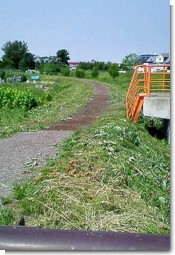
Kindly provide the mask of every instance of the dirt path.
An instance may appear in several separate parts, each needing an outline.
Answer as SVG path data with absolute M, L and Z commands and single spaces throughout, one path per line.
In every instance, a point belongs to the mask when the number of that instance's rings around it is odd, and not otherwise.
M 70 119 L 53 124 L 48 130 L 45 130 L 33 132 L 22 132 L 13 136 L 14 137 L 0 139 L 0 196 L 7 196 L 11 194 L 12 187 L 14 183 L 24 180 L 29 177 L 30 177 L 32 173 L 28 173 L 24 171 L 32 167 L 39 167 L 43 166 L 46 162 L 48 158 L 54 158 L 59 149 L 54 146 L 61 142 L 66 138 L 72 134 L 74 130 L 84 127 L 93 122 L 98 115 L 102 113 L 107 109 L 109 98 L 109 89 L 96 82 L 86 80 L 85 82 L 91 85 L 94 89 L 94 93 L 92 98 L 88 104 L 81 111 L 76 114 Z
M 90 102 L 86 105 L 86 107 L 76 114 L 70 119 L 63 121 L 59 121 L 59 122 L 52 125 L 49 129 L 50 130 L 75 130 L 83 127 L 88 125 L 93 122 L 98 115 L 102 113 L 107 109 L 109 98 L 109 90 L 107 87 L 103 86 L 97 82 L 86 80 L 84 81 L 89 84 L 93 87 L 94 91 L 93 97 Z

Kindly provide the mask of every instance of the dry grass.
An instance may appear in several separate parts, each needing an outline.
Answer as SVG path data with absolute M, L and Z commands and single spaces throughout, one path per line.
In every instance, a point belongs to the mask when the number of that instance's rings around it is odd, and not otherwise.
M 41 182 L 39 179 L 40 185 L 37 185 L 37 189 L 33 191 L 30 198 L 25 198 L 25 203 L 21 203 L 23 210 L 30 211 L 31 215 L 26 217 L 26 224 L 33 226 L 41 226 L 46 228 L 73 229 L 97 230 L 106 231 L 119 231 L 151 233 L 158 233 L 163 227 L 167 232 L 168 228 L 160 218 L 159 212 L 154 208 L 147 206 L 141 198 L 136 192 L 125 189 L 117 189 L 113 187 L 117 185 L 117 180 L 114 180 L 107 184 L 102 181 L 100 172 L 77 175 L 52 171 L 50 174 L 50 179 L 46 179 Z M 37 177 L 34 181 L 38 182 Z

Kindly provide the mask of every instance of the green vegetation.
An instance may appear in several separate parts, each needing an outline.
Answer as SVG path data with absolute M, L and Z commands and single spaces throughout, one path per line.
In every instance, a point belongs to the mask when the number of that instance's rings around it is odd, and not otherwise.
M 41 70 L 47 75 L 56 75 L 61 71 L 61 67 L 60 66 L 55 64 L 56 63 L 48 63 L 44 64 Z
M 87 103 L 93 93 L 91 87 L 79 81 L 75 81 L 56 76 L 43 76 L 44 80 L 36 84 L 30 83 L 15 84 L 11 85 L 6 84 L 0 87 L 1 100 L 0 103 L 0 137 L 8 136 L 16 132 L 25 131 L 36 130 L 46 128 L 51 124 L 60 120 L 66 119 L 71 116 Z
M 113 63 L 109 62 L 105 63 L 106 62 L 101 62 L 93 60 L 90 62 L 80 62 L 79 67 L 79 68 L 84 70 L 86 71 L 93 70 L 93 68 L 97 68 L 100 71 L 107 71 L 110 66 Z
M 112 64 L 109 68 L 109 73 L 114 80 L 118 75 L 119 77 L 119 71 L 118 73 L 119 69 L 117 64 Z
M 0 70 L 0 77 L 3 81 L 5 78 L 6 74 L 4 70 Z
M 62 68 L 61 73 L 63 76 L 70 76 L 70 68 L 68 66 L 64 66 L 66 67 Z
M 3 208 L 5 209 L 0 209 L 0 224 L 3 225 L 7 225 L 11 224 L 12 220 L 13 222 L 14 217 L 12 212 L 13 211 L 8 208 Z
M 69 66 L 69 62 L 70 58 L 68 50 L 64 49 L 58 50 L 54 56 L 50 56 L 36 57 L 35 54 L 30 53 L 26 42 L 18 41 L 17 40 L 13 42 L 9 41 L 4 44 L 1 48 L 4 53 L 0 62 L 0 75 L 1 79 L 6 81 L 7 76 L 5 72 L 10 70 L 14 71 L 23 72 L 29 70 L 27 69 L 32 69 L 35 74 L 36 71 L 41 74 L 52 75 L 58 75 L 60 74 L 64 76 L 75 76 L 79 78 L 83 78 L 90 73 L 90 77 L 97 78 L 100 72 L 109 71 L 109 74 L 115 79 L 119 75 L 118 70 L 133 70 L 134 66 L 139 63 L 139 57 L 136 53 L 132 53 L 124 57 L 123 62 L 118 66 L 117 63 L 107 62 L 101 62 L 94 60 L 90 62 L 80 62 L 78 68 L 75 73 L 70 71 Z
M 99 71 L 97 67 L 94 67 L 92 70 L 91 74 L 93 78 L 97 78 L 99 75 Z
M 140 64 L 139 60 L 139 56 L 135 53 L 132 53 L 124 57 L 123 61 L 122 62 L 122 67 L 120 67 L 124 69 L 122 70 L 133 70 L 134 66 L 138 65 L 139 64 Z
M 17 41 L 17 40 L 13 42 L 9 41 L 4 44 L 2 48 L 1 48 L 4 53 L 3 57 L 2 58 L 2 64 L 1 62 L 2 67 L 19 69 L 24 70 L 28 69 L 29 68 L 34 69 L 35 65 L 33 54 L 31 54 L 28 50 L 28 48 L 27 43 L 21 41 Z
M 57 50 L 56 56 L 57 54 L 57 62 L 62 65 L 65 66 L 63 65 L 68 65 L 68 61 L 70 60 L 69 53 L 66 49 L 62 49 L 58 51 Z
M 35 98 L 30 92 L 27 92 L 21 91 L 4 86 L 0 88 L 0 99 L 1 97 L 0 104 L 0 108 L 8 108 L 12 109 L 16 108 L 20 108 L 24 110 L 30 110 L 33 108 L 38 106 L 40 102 L 39 103 L 39 99 Z
M 142 116 L 135 125 L 126 119 L 125 98 L 128 86 L 131 78 L 130 74 L 121 74 L 116 81 L 112 79 L 108 73 L 100 73 L 98 80 L 105 81 L 110 90 L 110 105 L 109 110 L 100 117 L 91 125 L 81 130 L 76 131 L 73 136 L 69 138 L 58 147 L 62 147 L 62 152 L 57 155 L 56 159 L 50 160 L 40 173 L 28 182 L 22 185 L 17 184 L 14 189 L 13 199 L 10 198 L 2 210 L 0 216 L 0 224 L 14 224 L 20 217 L 20 215 L 24 215 L 27 226 L 39 226 L 47 228 L 104 230 L 150 233 L 169 233 L 170 229 L 169 225 L 170 219 L 170 147 L 165 139 L 159 140 L 149 135 L 144 126 L 144 120 Z M 8 223 L 6 220 L 6 215 L 10 212 Z M 68 97 L 66 93 L 64 100 Z M 72 107 L 73 102 L 69 103 Z M 60 101 L 63 105 L 64 101 Z
M 78 68 L 77 68 L 75 72 L 75 76 L 79 78 L 85 78 L 86 73 L 85 70 Z

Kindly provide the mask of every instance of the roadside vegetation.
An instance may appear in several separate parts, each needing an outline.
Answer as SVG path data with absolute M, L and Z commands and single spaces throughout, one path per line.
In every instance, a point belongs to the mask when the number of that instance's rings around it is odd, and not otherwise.
M 170 146 L 164 138 L 160 140 L 150 135 L 144 127 L 145 123 L 143 116 L 135 125 L 126 119 L 125 98 L 131 77 L 130 73 L 119 75 L 115 80 L 106 72 L 100 72 L 96 80 L 104 82 L 110 89 L 110 106 L 108 111 L 101 116 L 91 125 L 81 130 L 75 131 L 74 135 L 58 146 L 62 151 L 53 160 L 49 160 L 45 167 L 36 172 L 36 176 L 26 183 L 15 185 L 13 195 L 8 198 L 2 198 L 2 208 L 0 212 L 0 224 L 7 225 L 15 225 L 22 215 L 25 217 L 26 225 L 47 228 L 96 230 L 150 233 L 160 233 L 164 234 L 170 232 Z M 56 76 L 44 76 L 48 86 L 54 87 L 48 81 L 55 82 L 55 87 L 69 86 L 59 91 L 57 96 L 49 90 L 50 95 L 58 100 L 50 101 L 30 110 L 30 114 L 25 121 L 20 121 L 18 125 L 18 131 L 31 129 L 40 127 L 44 128 L 50 123 L 62 118 L 67 118 L 68 114 L 73 114 L 72 110 L 77 111 L 79 107 L 83 105 L 85 94 L 91 95 L 88 85 L 79 86 L 83 83 L 72 80 L 63 80 Z M 76 108 L 76 103 L 83 97 L 83 102 Z M 81 96 L 77 93 L 82 86 Z M 11 132 L 3 131 L 3 136 Z M 56 110 L 60 109 L 55 119 Z M 9 125 L 4 123 L 4 128 Z M 61 110 L 63 115 L 59 115 Z
M 85 84 L 80 81 L 75 81 L 69 80 L 65 78 L 56 76 L 50 76 L 44 75 L 40 83 L 22 83 L 8 84 L 4 84 L 0 86 L 0 94 L 1 98 L 0 107 L 0 137 L 5 137 L 17 132 L 24 131 L 28 131 L 42 129 L 49 127 L 49 125 L 60 120 L 66 119 L 76 112 L 86 104 L 92 95 L 92 91 L 91 87 Z

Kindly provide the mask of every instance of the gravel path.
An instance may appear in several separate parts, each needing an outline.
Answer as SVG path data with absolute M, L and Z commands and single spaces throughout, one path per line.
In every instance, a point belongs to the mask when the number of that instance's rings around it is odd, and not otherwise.
M 0 170 L 0 196 L 6 196 L 10 195 L 12 186 L 14 182 L 18 182 L 27 178 L 33 174 L 31 173 L 26 173 L 25 175 L 25 170 L 29 170 L 32 167 L 40 167 L 46 163 L 47 159 L 54 158 L 59 149 L 54 146 L 62 141 L 69 136 L 74 132 L 70 131 L 38 131 L 36 132 L 23 132 L 16 135 L 10 138 L 0 139 L 0 163 L 1 161 Z
M 86 80 L 85 82 L 91 85 L 94 89 L 94 93 L 92 98 L 88 104 L 79 112 L 72 117 L 72 118 L 65 121 L 60 121 L 54 124 L 47 130 L 32 132 L 22 132 L 13 136 L 14 137 L 0 139 L 0 196 L 7 196 L 11 194 L 13 184 L 25 180 L 33 174 L 24 171 L 32 167 L 40 167 L 44 165 L 49 158 L 53 158 L 59 152 L 55 145 L 61 142 L 72 134 L 74 130 L 84 127 L 93 122 L 98 115 L 102 113 L 106 110 L 108 106 L 109 96 L 109 89 L 96 82 Z

